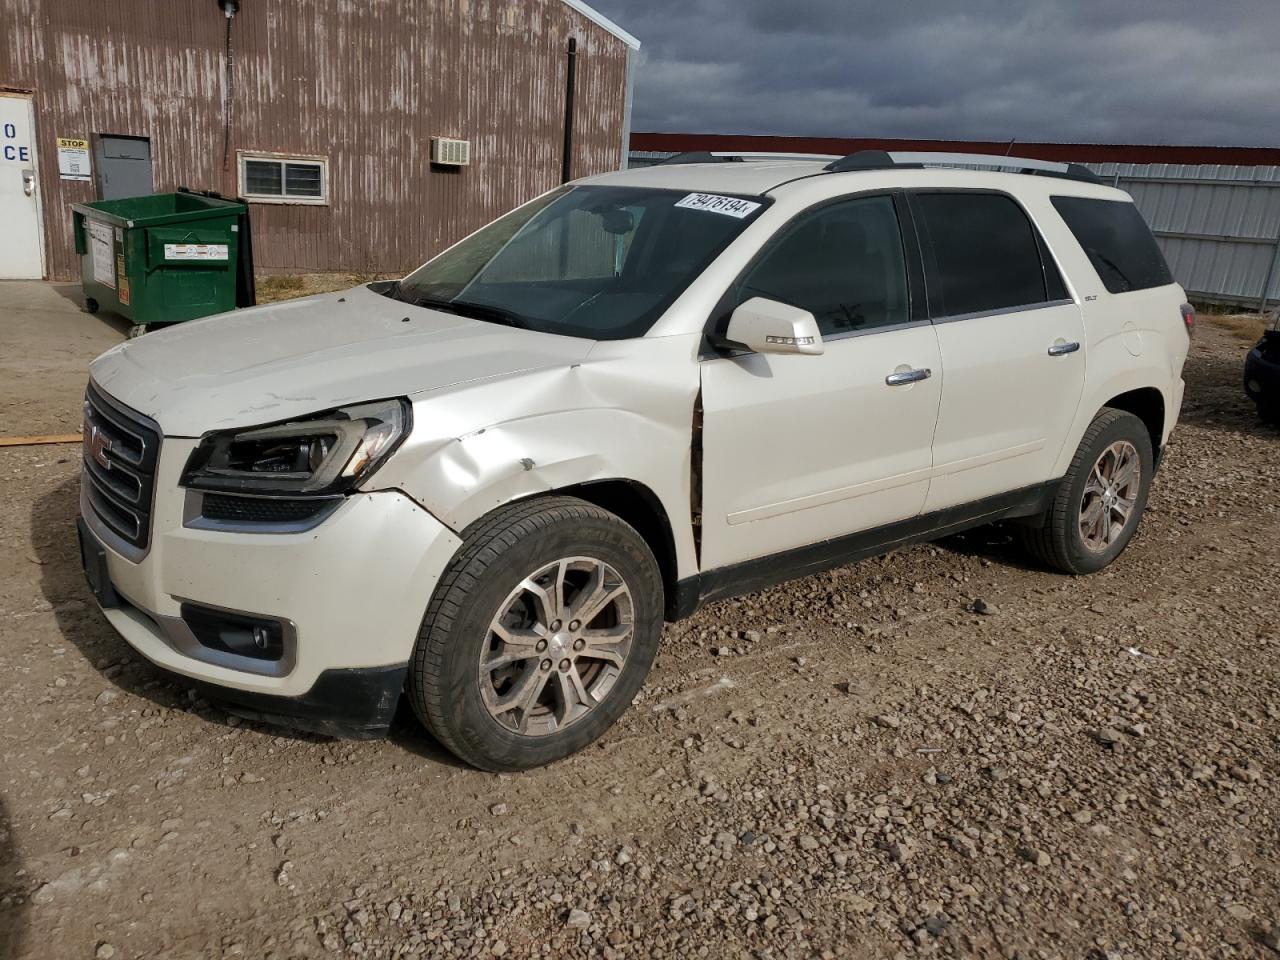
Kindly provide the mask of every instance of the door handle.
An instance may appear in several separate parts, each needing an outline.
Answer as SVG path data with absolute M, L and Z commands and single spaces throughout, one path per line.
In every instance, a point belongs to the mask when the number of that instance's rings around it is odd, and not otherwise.
M 22 172 L 24 196 L 30 197 L 34 194 L 35 186 L 35 178 L 34 171 L 30 170 L 25 170 Z
M 931 377 L 932 373 L 931 369 L 925 368 L 896 372 L 887 376 L 885 381 L 888 386 L 898 386 L 907 385 L 925 380 Z
M 1079 350 L 1082 345 L 1078 342 L 1060 342 L 1052 345 L 1048 348 L 1048 355 L 1052 357 L 1064 356 L 1075 352 Z

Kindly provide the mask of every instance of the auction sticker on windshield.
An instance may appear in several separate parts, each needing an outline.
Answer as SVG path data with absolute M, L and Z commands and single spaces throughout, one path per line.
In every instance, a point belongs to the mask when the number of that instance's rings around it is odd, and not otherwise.
M 674 205 L 679 208 L 692 209 L 718 213 L 740 219 L 744 219 L 760 208 L 762 204 L 733 197 L 698 193 L 694 193 L 685 197 Z

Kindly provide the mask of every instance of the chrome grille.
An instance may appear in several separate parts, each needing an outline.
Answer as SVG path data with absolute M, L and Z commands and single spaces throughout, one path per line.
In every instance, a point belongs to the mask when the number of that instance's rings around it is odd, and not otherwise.
M 85 485 L 89 504 L 98 520 L 132 546 L 145 551 L 149 543 L 155 472 L 161 436 L 153 422 L 108 397 L 90 384 L 86 392 L 83 417 L 83 458 L 82 481 Z

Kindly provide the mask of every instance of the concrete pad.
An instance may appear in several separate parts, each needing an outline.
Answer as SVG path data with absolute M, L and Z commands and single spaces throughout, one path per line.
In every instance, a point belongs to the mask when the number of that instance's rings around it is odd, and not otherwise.
M 124 319 L 108 314 L 89 314 L 84 311 L 79 284 L 54 284 L 38 281 L 4 281 L 0 283 L 0 436 L 76 433 L 79 428 L 88 364 L 92 359 L 125 338 L 129 326 Z

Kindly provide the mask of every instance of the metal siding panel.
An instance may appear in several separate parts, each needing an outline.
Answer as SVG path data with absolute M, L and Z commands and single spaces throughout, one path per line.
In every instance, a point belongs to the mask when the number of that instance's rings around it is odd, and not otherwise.
M 397 272 L 411 267 L 508 209 L 555 185 L 559 176 L 567 41 L 573 35 L 579 42 L 579 84 L 576 111 L 575 176 L 621 167 L 628 47 L 614 35 L 559 0 L 445 0 L 408 4 L 384 0 L 257 0 L 243 5 L 232 26 L 236 68 L 231 158 L 224 169 L 222 154 L 225 20 L 208 0 L 135 0 L 127 6 L 54 0 L 0 0 L 5 29 L 0 37 L 0 84 L 34 90 L 49 275 L 66 279 L 77 275 L 68 204 L 93 198 L 93 184 L 58 180 L 53 138 L 108 133 L 150 137 L 158 192 L 182 185 L 237 193 L 236 150 L 323 156 L 329 161 L 330 205 L 252 205 L 258 268 L 274 271 L 336 270 Z M 430 166 L 430 137 L 451 135 L 473 141 L 473 165 L 457 171 Z
M 1280 166 L 1102 163 L 1089 166 L 1098 175 L 1128 191 L 1154 231 L 1177 281 L 1190 291 L 1210 295 L 1216 300 L 1249 307 L 1256 307 L 1280 239 Z M 1280 296 L 1280 271 L 1275 273 L 1268 296 L 1272 301 Z M 1159 235 L 1163 233 L 1186 234 L 1180 237 Z

